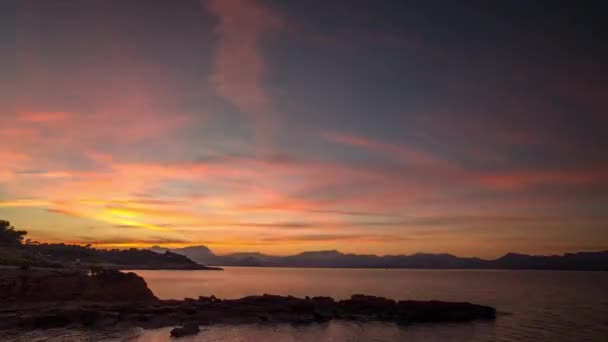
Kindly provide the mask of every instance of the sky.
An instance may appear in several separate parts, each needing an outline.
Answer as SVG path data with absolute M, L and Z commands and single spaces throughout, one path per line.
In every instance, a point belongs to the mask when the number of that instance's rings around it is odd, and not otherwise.
M 336 249 L 345 252 L 375 254 L 447 253 L 492 258 L 510 251 L 541 254 L 608 249 L 608 45 L 600 1 L 578 8 L 573 1 L 323 1 L 239 0 L 121 1 L 9 0 L 0 2 L 0 216 L 38 241 L 86 244 L 107 248 L 206 245 L 218 253 L 253 251 L 282 255 L 304 251 Z

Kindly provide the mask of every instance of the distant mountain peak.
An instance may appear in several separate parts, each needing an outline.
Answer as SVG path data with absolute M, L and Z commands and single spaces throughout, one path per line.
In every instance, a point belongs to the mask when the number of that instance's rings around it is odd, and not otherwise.
M 508 253 L 507 253 L 501 257 L 496 260 L 511 259 L 517 259 L 533 257 L 530 255 L 519 253 L 514 252 L 510 252 Z

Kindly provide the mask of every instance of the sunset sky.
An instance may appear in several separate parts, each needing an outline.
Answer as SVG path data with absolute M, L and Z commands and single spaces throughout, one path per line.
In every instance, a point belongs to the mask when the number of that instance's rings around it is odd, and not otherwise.
M 0 1 L 0 217 L 27 231 L 33 240 L 126 247 L 206 245 L 218 253 L 253 251 L 285 255 L 307 250 L 337 249 L 344 252 L 386 254 L 445 252 L 463 256 L 495 257 L 510 251 L 541 254 L 608 249 L 608 47 L 603 14 L 590 4 L 584 8 L 562 6 L 558 1 L 465 1 L 385 1 L 182 0 L 178 1 L 11 1 Z

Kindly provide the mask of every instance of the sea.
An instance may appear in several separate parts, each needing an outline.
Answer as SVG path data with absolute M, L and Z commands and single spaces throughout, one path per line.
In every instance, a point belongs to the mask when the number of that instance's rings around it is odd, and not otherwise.
M 307 325 L 276 324 L 220 325 L 204 327 L 199 335 L 180 339 L 180 341 L 223 341 L 227 342 L 264 341 L 432 341 L 608 341 L 608 272 L 500 270 L 415 270 L 393 269 L 337 269 L 226 267 L 224 271 L 174 271 L 160 270 L 132 271 L 143 277 L 153 292 L 161 299 L 179 299 L 213 295 L 220 298 L 238 298 L 250 295 L 270 294 L 303 296 L 330 296 L 340 300 L 354 294 L 376 295 L 394 299 L 461 301 L 493 306 L 498 310 L 497 320 L 460 323 L 419 324 L 404 326 L 388 323 L 362 323 L 339 321 Z M 141 329 L 90 331 L 67 329 L 55 329 L 40 331 L 18 331 L 4 332 L 4 337 L 0 336 L 0 341 L 119 341 L 158 342 L 173 341 L 169 334 L 171 327 L 148 330 Z

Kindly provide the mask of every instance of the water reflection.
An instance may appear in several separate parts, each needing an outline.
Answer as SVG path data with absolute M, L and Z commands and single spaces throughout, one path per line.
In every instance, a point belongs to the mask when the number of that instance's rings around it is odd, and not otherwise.
M 363 342 L 374 341 L 383 342 L 406 341 L 471 341 L 475 336 L 479 337 L 484 336 L 486 340 L 494 340 L 492 323 L 484 323 L 437 325 L 421 325 L 406 327 L 400 327 L 394 324 L 374 323 L 356 323 L 340 321 L 323 324 L 316 324 L 303 326 L 283 325 L 253 325 L 231 326 L 215 326 L 204 328 L 199 335 L 182 340 L 185 341 L 220 341 L 224 342 L 285 341 L 311 342 L 330 341 L 342 341 Z M 170 328 L 146 331 L 135 340 L 141 342 L 162 342 L 169 341 Z
M 237 298 L 249 295 L 268 293 L 283 295 L 306 296 L 324 295 L 340 299 L 355 293 L 362 293 L 398 299 L 437 299 L 451 301 L 467 301 L 496 307 L 501 314 L 494 322 L 482 321 L 469 323 L 416 325 L 401 327 L 393 324 L 371 323 L 359 324 L 351 322 L 335 321 L 329 323 L 299 326 L 287 325 L 222 325 L 205 327 L 198 336 L 180 339 L 180 341 L 461 341 L 608 341 L 608 272 L 517 271 L 463 270 L 370 270 L 335 269 L 241 268 L 228 268 L 222 272 L 198 271 L 135 271 L 143 276 L 154 293 L 161 298 L 180 298 L 214 294 L 222 298 Z M 170 341 L 168 328 L 155 330 L 132 329 L 119 331 L 82 331 L 67 329 L 26 332 L 0 332 L 0 341 Z
M 494 323 L 481 322 L 452 326 L 441 325 L 427 326 L 412 326 L 405 329 L 384 327 L 380 330 L 397 334 L 367 334 L 373 328 L 355 329 L 349 324 L 339 323 L 324 330 L 320 341 L 340 341 L 328 337 L 328 331 L 341 334 L 340 338 L 350 338 L 349 332 L 353 332 L 353 337 L 366 336 L 372 340 L 385 341 L 394 338 L 415 341 L 441 340 L 486 341 L 490 340 L 509 341 L 555 341 L 568 340 L 605 341 L 608 334 L 608 272 L 527 271 L 463 270 L 400 270 L 328 269 L 250 268 L 226 268 L 225 272 L 147 271 L 138 271 L 157 295 L 163 298 L 179 298 L 213 294 L 222 298 L 237 298 L 249 295 L 268 293 L 283 295 L 312 296 L 320 295 L 344 298 L 356 293 L 362 293 L 398 299 L 465 301 L 494 306 L 501 313 Z M 290 332 L 280 336 L 297 336 L 298 340 L 308 338 L 309 330 L 305 330 L 300 334 L 300 328 L 283 328 Z M 253 333 L 247 329 L 246 336 Z M 271 333 L 266 328 L 263 333 Z M 246 328 L 233 328 L 239 331 Z

